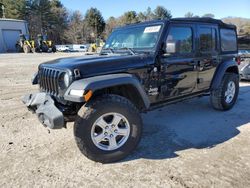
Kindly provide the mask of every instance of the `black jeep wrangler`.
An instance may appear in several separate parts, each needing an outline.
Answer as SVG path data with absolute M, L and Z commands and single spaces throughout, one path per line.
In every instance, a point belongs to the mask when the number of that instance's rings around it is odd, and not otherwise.
M 236 59 L 238 50 L 236 29 L 235 25 L 228 25 L 219 20 L 207 18 L 176 18 L 168 20 L 159 20 L 135 24 L 115 29 L 109 37 L 99 55 L 59 59 L 41 64 L 32 80 L 33 84 L 39 84 L 40 93 L 30 94 L 23 97 L 23 101 L 30 110 L 35 112 L 43 125 L 52 129 L 59 129 L 65 127 L 67 122 L 74 121 L 74 134 L 77 145 L 83 154 L 94 161 L 105 163 L 121 160 L 133 151 L 139 143 L 142 132 L 142 120 L 140 114 L 165 105 L 198 96 L 210 95 L 211 103 L 216 110 L 230 110 L 236 102 L 239 90 L 239 73 Z

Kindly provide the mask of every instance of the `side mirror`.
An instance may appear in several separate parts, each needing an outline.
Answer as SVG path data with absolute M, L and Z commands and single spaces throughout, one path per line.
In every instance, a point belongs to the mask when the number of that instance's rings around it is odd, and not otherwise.
M 174 42 L 167 42 L 166 45 L 166 51 L 165 49 L 166 53 L 171 54 L 176 53 L 176 43 Z

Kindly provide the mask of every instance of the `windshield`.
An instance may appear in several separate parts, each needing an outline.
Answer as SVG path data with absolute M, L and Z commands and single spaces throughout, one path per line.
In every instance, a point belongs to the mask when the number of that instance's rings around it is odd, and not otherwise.
M 115 50 L 123 49 L 142 50 L 151 50 L 155 47 L 159 37 L 161 31 L 162 25 L 152 25 L 150 26 L 141 26 L 126 28 L 121 29 L 117 30 L 114 31 L 107 40 L 105 45 L 102 50 L 108 49 Z

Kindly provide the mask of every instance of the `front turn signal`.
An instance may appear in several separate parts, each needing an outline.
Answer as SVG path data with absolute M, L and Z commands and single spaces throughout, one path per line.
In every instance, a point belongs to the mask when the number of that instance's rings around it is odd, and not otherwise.
M 88 102 L 92 96 L 93 94 L 94 93 L 90 90 L 84 95 L 83 96 L 85 100 L 85 102 Z

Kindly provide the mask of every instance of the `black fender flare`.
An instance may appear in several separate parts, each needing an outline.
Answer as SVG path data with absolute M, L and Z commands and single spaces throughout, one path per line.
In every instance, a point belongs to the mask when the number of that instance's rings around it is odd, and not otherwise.
M 82 90 L 86 91 L 91 90 L 93 93 L 98 90 L 107 88 L 115 86 L 128 85 L 132 85 L 137 91 L 139 93 L 142 100 L 146 109 L 148 109 L 150 105 L 150 102 L 148 97 L 145 91 L 139 81 L 136 77 L 130 74 L 123 73 L 121 74 L 113 74 L 97 76 L 86 78 L 84 78 L 80 80 L 75 81 L 71 84 L 67 90 L 64 95 L 64 99 L 67 101 L 76 102 L 85 102 L 83 97 L 78 97 L 70 95 L 70 91 L 73 90 Z
M 239 73 L 238 66 L 237 62 L 236 62 L 233 60 L 228 60 L 223 62 L 218 66 L 216 70 L 213 78 L 212 81 L 210 88 L 210 90 L 213 90 L 218 89 L 220 84 L 222 80 L 224 75 L 229 68 L 236 68 L 237 72 L 238 75 Z

